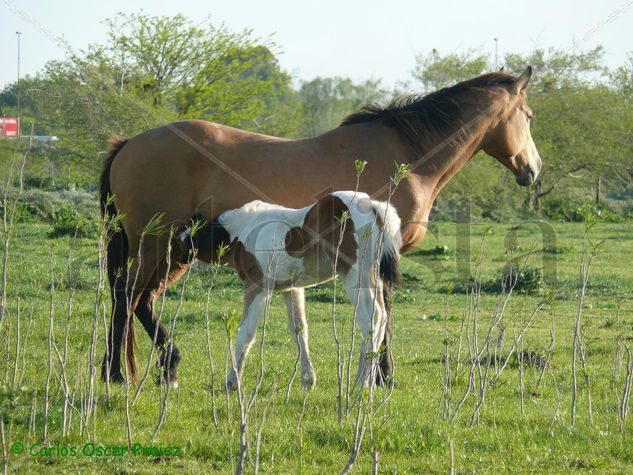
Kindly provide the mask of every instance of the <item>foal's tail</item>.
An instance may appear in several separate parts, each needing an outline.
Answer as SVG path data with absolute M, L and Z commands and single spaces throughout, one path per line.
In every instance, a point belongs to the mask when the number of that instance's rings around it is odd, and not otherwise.
M 106 236 L 107 242 L 107 269 L 113 309 L 112 319 L 128 319 L 127 311 L 116 313 L 116 300 L 120 297 L 125 298 L 126 292 L 128 249 L 128 241 L 125 231 L 117 219 L 118 211 L 114 203 L 110 180 L 110 173 L 113 161 L 117 155 L 130 139 L 114 135 L 109 142 L 108 156 L 105 160 L 100 178 L 100 202 L 101 214 L 106 224 L 107 232 Z M 136 379 L 136 369 L 134 356 L 135 340 L 135 334 L 133 322 L 133 318 L 129 318 L 128 322 L 126 346 L 126 360 L 128 368 L 128 375 L 132 381 Z M 108 352 L 112 351 L 113 341 L 108 341 Z M 121 325 L 126 325 L 124 320 Z M 109 337 L 112 338 L 112 330 Z M 108 358 L 113 357 L 109 353 Z
M 400 281 L 400 273 L 399 269 L 400 255 L 400 249 L 402 245 L 402 238 L 400 229 L 401 225 L 401 221 L 394 207 L 386 202 L 374 202 L 374 209 L 379 221 L 382 222 L 382 249 L 380 257 L 380 265 L 379 270 L 381 279 L 390 287 Z

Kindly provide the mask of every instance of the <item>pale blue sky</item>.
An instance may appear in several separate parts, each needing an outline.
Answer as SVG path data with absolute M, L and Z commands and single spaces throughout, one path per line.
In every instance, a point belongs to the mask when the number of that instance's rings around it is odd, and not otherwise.
M 370 77 L 382 78 L 387 86 L 409 79 L 416 54 L 436 48 L 444 53 L 476 48 L 494 53 L 494 37 L 499 37 L 499 52 L 527 52 L 537 47 L 572 48 L 576 40 L 584 50 L 601 43 L 606 49 L 605 62 L 611 66 L 622 64 L 633 49 L 633 0 L 494 1 L 490 0 L 470 1 L 445 0 L 428 2 L 409 0 L 294 1 L 286 0 L 199 1 L 113 0 L 93 2 L 86 0 L 39 1 L 35 0 L 0 0 L 0 87 L 16 79 L 16 31 L 22 31 L 22 72 L 28 74 L 36 73 L 48 60 L 64 58 L 64 49 L 42 31 L 61 36 L 76 50 L 105 39 L 105 28 L 102 21 L 118 12 L 144 11 L 156 15 L 171 15 L 180 12 L 197 22 L 210 15 L 214 24 L 224 23 L 233 31 L 251 27 L 258 36 L 266 37 L 272 35 L 281 48 L 279 58 L 281 65 L 299 79 L 310 79 L 316 76 L 347 76 L 359 81 Z M 29 19 L 15 13 L 15 9 L 22 11 Z M 595 28 L 588 38 L 582 39 Z

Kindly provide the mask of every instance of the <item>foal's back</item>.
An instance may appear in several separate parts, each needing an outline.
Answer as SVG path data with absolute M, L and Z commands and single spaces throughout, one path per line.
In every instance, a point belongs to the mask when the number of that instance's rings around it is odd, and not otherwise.
M 394 208 L 386 203 L 371 200 L 367 194 L 353 191 L 340 191 L 322 197 L 313 205 L 299 209 L 291 209 L 260 201 L 253 201 L 237 209 L 225 212 L 218 217 L 217 222 L 226 231 L 233 246 L 233 259 L 238 269 L 245 266 L 239 264 L 249 260 L 257 261 L 257 269 L 239 273 L 254 283 L 261 279 L 261 285 L 278 289 L 316 285 L 334 277 L 336 271 L 346 273 L 364 259 L 368 267 L 378 258 L 379 246 L 385 255 L 395 258 L 401 245 L 400 220 Z

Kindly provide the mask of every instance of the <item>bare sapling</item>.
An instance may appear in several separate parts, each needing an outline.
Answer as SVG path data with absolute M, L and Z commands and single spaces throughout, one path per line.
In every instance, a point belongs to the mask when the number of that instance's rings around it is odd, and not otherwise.
M 19 204 L 24 188 L 24 173 L 28 156 L 32 148 L 34 132 L 34 123 L 31 121 L 31 133 L 26 149 L 22 152 L 20 161 L 17 165 L 17 190 L 14 184 L 16 161 L 14 156 L 11 161 L 2 199 L 2 229 L 3 237 L 2 260 L 2 278 L 0 282 L 0 329 L 6 312 L 8 285 L 8 267 L 10 248 L 10 241 L 18 204 Z M 17 143 L 22 144 L 21 139 Z
M 538 391 L 542 382 L 547 369 L 549 369 L 551 363 L 551 359 L 554 353 L 556 340 L 555 335 L 554 316 L 554 312 L 552 309 L 551 313 L 550 336 L 550 344 L 547 352 L 545 356 L 543 364 L 541 366 L 541 371 L 535 387 L 535 392 L 539 392 Z
M 51 245 L 50 266 L 50 294 L 48 334 L 48 348 L 47 371 L 45 387 L 44 416 L 44 424 L 42 432 L 42 440 L 47 441 L 48 429 L 49 399 L 50 385 L 53 369 L 53 363 L 52 359 L 54 339 L 54 314 L 55 308 L 54 304 L 56 291 L 55 276 L 54 266 L 55 262 L 54 245 Z
M 0 417 L 0 441 L 2 445 L 2 474 L 5 475 L 8 473 L 8 463 L 9 465 L 8 449 L 7 447 L 9 442 L 7 436 L 5 436 L 4 417 Z
M 480 411 L 485 403 L 487 394 L 496 384 L 522 342 L 525 333 L 537 315 L 552 299 L 552 295 L 548 292 L 544 299 L 537 304 L 526 320 L 521 319 L 518 323 L 518 331 L 514 331 L 513 340 L 507 355 L 499 361 L 498 357 L 501 335 L 505 335 L 505 330 L 500 330 L 497 339 L 493 338 L 495 331 L 506 326 L 505 321 L 506 310 L 518 281 L 517 276 L 525 270 L 531 257 L 532 251 L 528 253 L 522 265 L 515 270 L 513 265 L 508 267 L 509 275 L 502 279 L 501 292 L 496 303 L 483 341 L 479 344 L 478 317 L 478 312 L 481 293 L 481 278 L 485 236 L 490 232 L 486 228 L 478 254 L 475 258 L 476 268 L 475 276 L 470 293 L 470 308 L 467 316 L 465 337 L 469 354 L 470 366 L 464 369 L 468 374 L 468 384 L 453 410 L 450 418 L 453 422 L 470 395 L 473 399 L 473 411 L 470 418 L 470 427 L 479 424 Z
M 116 218 L 110 218 L 106 215 L 99 222 L 99 233 L 97 245 L 97 269 L 98 269 L 93 306 L 93 314 L 91 330 L 91 340 L 89 350 L 89 361 L 88 392 L 84 409 L 84 418 L 89 421 L 91 413 L 96 413 L 95 394 L 95 388 L 97 371 L 96 352 L 98 334 L 99 318 L 103 312 L 103 318 L 106 318 L 103 310 L 106 298 L 105 287 L 107 269 L 106 252 L 108 241 L 109 231 L 115 229 L 117 223 Z M 96 419 L 93 419 L 93 434 L 96 433 Z M 113 197 L 109 195 L 107 206 Z
M 168 331 L 169 337 L 169 341 L 165 342 L 165 346 L 164 350 L 166 351 L 165 368 L 170 368 L 172 353 L 171 349 L 172 345 L 171 338 L 174 333 L 177 320 L 183 305 L 186 287 L 190 278 L 193 266 L 189 266 L 181 285 L 179 297 L 177 305 L 170 322 Z M 167 378 L 163 378 L 163 369 L 161 369 L 161 377 L 160 375 L 162 397 L 161 397 L 158 421 L 154 430 L 153 437 L 157 435 L 160 428 L 163 423 L 167 413 L 169 397 L 172 386 Z M 175 235 L 176 230 L 173 226 L 170 231 L 170 242 Z M 170 244 L 168 254 L 171 254 L 171 246 Z
M 598 254 L 603 241 L 595 243 L 588 239 L 588 233 L 596 223 L 596 217 L 592 215 L 585 218 L 585 240 L 581 256 L 580 271 L 580 288 L 578 304 L 572 338 L 572 385 L 571 408 L 571 426 L 575 426 L 577 418 L 576 414 L 577 410 L 578 386 L 577 375 L 577 360 L 580 359 L 583 372 L 588 399 L 588 408 L 590 420 L 592 416 L 591 393 L 589 373 L 587 371 L 587 361 L 586 344 L 582 334 L 582 316 L 591 267 L 594 260 Z M 588 244 L 591 250 L 586 250 Z
M 355 326 L 352 322 L 352 339 L 350 345 L 350 354 L 347 363 L 342 354 L 342 345 L 338 334 L 336 322 L 336 300 L 337 280 L 336 277 L 333 281 L 332 293 L 331 322 L 333 334 L 336 346 L 337 356 L 337 416 L 339 424 L 342 424 L 343 404 L 343 392 L 345 365 L 347 364 L 348 371 L 347 372 L 348 389 L 346 393 L 346 405 L 349 406 L 349 389 L 351 357 L 353 351 Z M 351 216 L 347 209 L 338 220 L 340 224 L 339 237 L 336 247 L 333 268 L 334 275 L 337 271 L 340 251 L 346 227 Z M 355 160 L 356 178 L 355 192 L 357 192 L 361 176 L 367 163 L 367 161 Z M 350 206 L 354 203 L 352 199 Z
M 215 370 L 212 353 L 211 336 L 209 322 L 209 313 L 211 294 L 214 289 L 216 280 L 221 266 L 220 261 L 228 250 L 228 246 L 222 243 L 217 250 L 219 260 L 212 263 L 212 272 L 208 282 L 208 287 L 205 305 L 204 316 L 205 314 L 205 326 L 207 350 L 207 356 L 209 361 L 210 373 L 210 391 L 212 410 L 212 417 L 214 425 L 218 428 L 219 422 L 217 411 L 217 405 L 215 397 Z M 192 228 L 192 236 L 194 235 L 193 226 Z
M 625 422 L 627 417 L 632 384 L 633 382 L 633 359 L 630 348 L 626 345 L 624 345 L 627 357 L 626 362 L 626 375 L 622 390 L 622 395 L 619 399 L 617 418 L 620 431 L 623 431 Z
M 452 284 L 449 283 L 446 290 L 445 305 L 444 328 L 444 333 L 442 343 L 442 355 L 443 367 L 440 373 L 440 388 L 441 392 L 436 413 L 436 423 L 440 416 L 444 419 L 448 419 L 450 414 L 452 381 L 452 357 L 450 352 L 451 338 L 448 328 L 448 322 L 449 300 L 452 294 L 453 290 Z
M 152 342 L 144 372 L 140 380 L 132 400 L 132 405 L 134 405 L 138 399 L 149 375 L 158 337 L 159 326 L 161 322 L 164 311 L 166 296 L 166 292 L 163 292 L 161 296 L 161 304 L 156 319 L 154 335 L 152 337 Z M 166 258 L 166 269 L 164 275 L 164 280 L 166 283 L 172 264 L 171 260 L 172 246 L 172 240 L 174 232 L 173 227 L 170 232 L 170 236 L 167 247 Z M 159 377 L 158 382 L 162 384 L 163 380 L 162 368 L 161 373 Z
M 370 451 L 372 462 L 372 473 L 378 473 L 379 452 L 376 447 L 376 440 L 373 422 L 378 410 L 384 407 L 391 396 L 394 388 L 393 380 L 390 381 L 389 389 L 375 407 L 375 390 L 379 367 L 379 360 L 385 348 L 373 348 L 374 335 L 382 329 L 374 327 L 376 323 L 383 326 L 388 323 L 382 319 L 375 323 L 373 315 L 370 319 L 370 330 L 369 341 L 361 343 L 366 348 L 372 349 L 365 352 L 364 368 L 359 368 L 359 375 L 356 381 L 357 393 L 355 405 L 357 405 L 352 447 L 347 463 L 341 473 L 345 474 L 351 471 L 359 455 L 366 430 L 370 431 Z M 386 203 L 385 213 L 399 184 L 410 176 L 410 166 L 405 164 L 396 165 L 396 172 L 390 180 L 388 197 Z M 377 285 L 374 291 L 374 298 L 370 311 L 371 315 L 375 314 L 376 309 L 383 297 L 382 285 Z M 379 267 L 376 262 L 367 262 L 365 254 L 360 260 L 361 270 L 365 264 L 372 267 L 374 273 L 373 282 L 381 282 L 379 271 Z M 381 255 L 384 244 L 384 227 L 378 237 L 378 246 L 376 257 Z M 354 308 L 354 318 L 356 318 L 359 307 L 358 298 Z M 371 237 L 369 233 L 362 238 L 367 240 Z M 382 222 L 386 223 L 386 216 L 381 216 Z

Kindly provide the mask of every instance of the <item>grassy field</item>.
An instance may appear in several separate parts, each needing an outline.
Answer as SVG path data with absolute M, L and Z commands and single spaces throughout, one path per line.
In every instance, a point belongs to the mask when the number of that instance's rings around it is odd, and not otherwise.
M 633 337 L 633 270 L 629 267 L 633 238 L 632 224 L 598 224 L 585 236 L 584 224 L 554 224 L 544 239 L 538 225 L 471 225 L 469 230 L 447 222 L 433 228 L 422 247 L 403 258 L 403 282 L 394 297 L 394 330 L 395 389 L 375 389 L 373 408 L 386 399 L 366 427 L 354 473 L 372 472 L 372 445 L 377 453 L 379 472 L 420 473 L 447 473 L 452 465 L 456 472 L 633 472 L 633 420 L 618 416 L 627 385 L 627 346 Z M 9 472 L 102 472 L 235 471 L 240 449 L 240 418 L 236 395 L 223 393 L 222 384 L 227 366 L 226 316 L 241 311 L 241 288 L 231 272 L 222 270 L 216 278 L 208 312 L 210 347 L 215 370 L 215 392 L 212 392 L 205 317 L 207 289 L 213 277 L 208 269 L 196 268 L 186 283 L 168 290 L 162 318 L 175 321 L 175 340 L 183 355 L 179 373 L 180 389 L 169 392 L 165 420 L 154 436 L 164 391 L 153 383 L 157 371 L 152 363 L 147 383 L 133 404 L 136 387 L 95 385 L 96 409 L 82 422 L 89 394 L 92 327 L 98 278 L 97 241 L 88 239 L 48 238 L 49 225 L 23 223 L 15 228 L 10 254 L 7 310 L 0 332 L 0 402 Z M 302 392 L 297 377 L 286 401 L 287 387 L 295 365 L 296 351 L 287 329 L 282 297 L 276 295 L 268 317 L 264 350 L 264 379 L 248 420 L 251 457 L 245 468 L 251 472 L 259 430 L 259 471 L 277 473 L 331 473 L 343 470 L 352 452 L 357 411 L 355 407 L 338 422 L 336 348 L 331 323 L 332 285 L 310 290 L 307 305 L 311 351 L 319 382 L 313 392 Z M 490 353 L 474 356 L 483 347 L 500 298 L 499 279 L 510 246 L 522 260 L 536 243 L 528 265 L 543 269 L 543 290 L 535 273 L 528 292 L 513 292 L 490 338 Z M 576 421 L 572 424 L 572 346 L 581 286 L 580 266 L 583 249 L 592 250 L 589 242 L 604 241 L 593 263 L 579 326 Z M 127 447 L 129 441 L 148 447 L 180 447 L 177 456 L 136 455 L 91 456 L 92 446 Z M 335 312 L 345 357 L 350 344 L 352 308 L 342 295 Z M 96 357 L 99 364 L 104 350 L 104 316 L 110 305 L 108 297 L 98 309 Z M 245 382 L 247 394 L 254 386 L 260 366 L 257 346 L 248 361 Z M 468 277 L 476 275 L 481 261 L 482 294 L 478 303 L 466 292 Z M 141 370 L 145 370 L 151 344 L 138 324 Z M 522 336 L 520 330 L 540 307 Z M 211 400 L 215 399 L 217 425 L 213 417 Z M 16 351 L 19 297 L 19 344 Z M 480 383 L 487 381 L 481 401 Z

